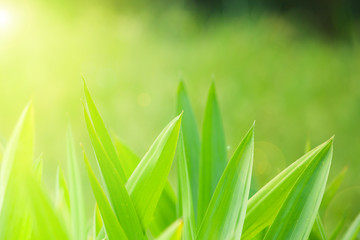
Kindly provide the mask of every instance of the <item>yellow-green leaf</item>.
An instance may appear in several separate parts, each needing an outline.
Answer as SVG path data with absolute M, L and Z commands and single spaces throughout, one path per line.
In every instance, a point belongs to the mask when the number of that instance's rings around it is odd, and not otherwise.
M 204 116 L 203 124 L 201 150 L 201 157 L 199 169 L 199 181 L 198 204 L 197 222 L 200 223 L 204 215 L 214 191 L 227 163 L 226 151 L 226 147 L 223 127 L 218 104 L 216 97 L 215 87 L 213 83 L 210 88 Z
M 241 142 L 233 155 L 220 179 L 205 215 L 197 236 L 198 240 L 207 239 L 240 239 L 242 231 L 243 224 L 245 217 L 246 208 L 249 194 L 252 171 L 254 150 L 254 125 L 245 136 Z

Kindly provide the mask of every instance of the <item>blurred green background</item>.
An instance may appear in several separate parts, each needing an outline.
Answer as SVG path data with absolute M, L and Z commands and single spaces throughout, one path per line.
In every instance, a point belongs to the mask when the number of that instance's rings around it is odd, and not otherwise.
M 335 134 L 334 160 L 330 175 L 330 179 L 345 167 L 349 167 L 345 181 L 329 209 L 328 216 L 340 216 L 347 210 L 352 217 L 360 210 L 358 202 L 360 198 L 360 126 L 360 41 L 356 16 L 339 21 L 330 21 L 323 25 L 315 18 L 300 18 L 296 7 L 286 12 L 263 7 L 255 9 L 243 4 L 224 13 L 224 9 L 210 3 L 174 1 L 170 4 L 163 1 L 57 1 L 8 1 L 0 0 L 0 130 L 2 142 L 6 141 L 23 107 L 31 98 L 35 106 L 36 136 L 36 154 L 43 153 L 49 189 L 53 184 L 57 163 L 64 165 L 65 151 L 65 132 L 68 122 L 72 123 L 77 141 L 89 148 L 89 142 L 83 118 L 81 99 L 83 95 L 82 76 L 86 80 L 99 109 L 109 129 L 142 156 L 160 131 L 175 114 L 175 101 L 177 85 L 180 78 L 184 78 L 200 127 L 208 89 L 212 80 L 216 84 L 230 155 L 254 120 L 256 124 L 255 174 L 261 186 L 303 154 L 307 140 L 314 147 Z M 327 229 L 334 227 L 333 217 L 324 219 Z M 234 14 L 238 10 L 242 14 Z

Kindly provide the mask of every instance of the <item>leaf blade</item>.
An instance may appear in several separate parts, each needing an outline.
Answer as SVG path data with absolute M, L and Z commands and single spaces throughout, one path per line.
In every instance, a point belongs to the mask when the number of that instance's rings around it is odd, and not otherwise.
M 290 191 L 296 182 L 296 181 L 303 172 L 312 161 L 315 156 L 325 147 L 328 142 L 327 141 L 304 155 L 277 175 L 263 187 L 253 196 L 249 199 L 247 209 L 243 232 L 242 239 L 251 239 L 268 226 L 271 225 Z
M 199 177 L 198 210 L 197 218 L 198 224 L 202 220 L 215 189 L 227 162 L 226 153 L 226 148 L 224 132 L 218 104 L 216 97 L 215 88 L 214 84 L 212 84 L 209 91 L 203 123 L 201 151 Z
M 195 215 L 197 212 L 197 197 L 199 186 L 199 173 L 200 151 L 200 138 L 198 128 L 196 122 L 195 116 L 188 96 L 184 84 L 181 80 L 178 87 L 177 96 L 177 113 L 179 114 L 184 110 L 184 114 L 182 122 L 182 127 L 184 146 L 186 157 L 190 181 L 192 200 L 194 207 Z
M 300 176 L 287 197 L 275 219 L 268 231 L 265 237 L 265 240 L 274 239 L 306 239 L 308 238 L 314 223 L 325 189 L 332 158 L 332 139 L 330 139 L 318 154 L 314 158 L 314 159 Z
M 153 235 L 157 236 L 163 232 L 166 228 L 176 220 L 176 211 L 175 213 L 177 199 L 173 190 L 169 182 L 167 181 L 164 188 L 163 192 L 162 192 L 157 206 L 154 215 L 154 219 L 151 223 L 149 227 Z M 125 174 L 127 178 L 129 178 L 141 160 L 131 149 L 119 140 L 120 139 L 115 138 L 115 144 L 119 158 Z
M 188 169 L 187 161 L 186 157 L 183 136 L 180 132 L 178 149 L 177 153 L 178 167 L 178 173 L 179 195 L 179 200 L 181 212 L 180 213 L 184 221 L 183 238 L 189 240 L 195 239 L 196 226 L 195 223 L 195 215 L 194 213 L 192 193 L 190 185 L 190 175 Z
M 98 204 L 106 231 L 107 235 L 108 235 L 109 239 L 128 239 L 127 235 L 126 235 L 124 230 L 120 224 L 112 208 L 110 203 L 100 185 L 93 171 L 85 154 L 84 155 L 84 159 L 89 178 L 94 195 Z
M 200 227 L 197 237 L 198 240 L 211 238 L 218 239 L 240 239 L 246 210 L 248 196 L 249 196 L 254 149 L 254 125 L 253 125 L 243 139 L 228 164 L 219 182 Z
M 143 226 L 147 227 L 151 221 L 157 204 L 167 180 L 167 179 L 174 156 L 178 137 L 181 123 L 182 114 L 172 120 L 162 131 L 129 178 L 125 185 L 130 195 L 138 214 L 140 220 Z
M 83 204 L 84 202 L 83 197 L 83 193 L 82 184 L 80 176 L 81 176 L 75 151 L 74 146 L 74 142 L 71 127 L 69 126 L 67 134 L 67 161 L 69 172 L 69 186 L 70 208 L 70 213 L 72 225 L 72 234 L 75 239 L 86 239 L 86 232 L 85 225 L 86 227 L 85 214 L 85 210 Z

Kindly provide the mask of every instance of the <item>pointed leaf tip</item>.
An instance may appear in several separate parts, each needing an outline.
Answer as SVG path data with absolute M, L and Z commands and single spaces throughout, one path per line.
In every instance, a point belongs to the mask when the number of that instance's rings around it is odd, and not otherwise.
M 181 90 L 185 90 L 185 85 L 183 80 L 182 77 L 179 81 L 178 86 L 178 91 Z

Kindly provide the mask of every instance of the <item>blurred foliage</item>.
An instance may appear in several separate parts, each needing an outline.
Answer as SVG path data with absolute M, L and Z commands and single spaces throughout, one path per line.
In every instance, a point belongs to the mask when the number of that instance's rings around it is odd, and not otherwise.
M 328 214 L 336 216 L 349 206 L 342 206 L 341 201 L 345 195 L 350 205 L 358 211 L 359 188 L 349 188 L 359 182 L 360 128 L 360 52 L 358 36 L 352 34 L 350 43 L 327 42 L 303 25 L 274 14 L 254 13 L 236 18 L 215 17 L 205 22 L 185 8 L 174 6 L 150 10 L 140 1 L 138 7 L 124 7 L 127 3 L 88 1 L 67 2 L 16 1 L 0 4 L 0 12 L 9 14 L 7 19 L 0 29 L 0 139 L 7 139 L 19 113 L 29 99 L 33 99 L 35 109 L 37 154 L 43 153 L 45 178 L 52 184 L 56 163 L 66 157 L 65 132 L 68 121 L 72 122 L 77 142 L 84 141 L 89 147 L 80 99 L 82 95 L 82 75 L 86 79 L 104 119 L 113 132 L 140 154 L 150 147 L 144 144 L 153 141 L 157 134 L 175 113 L 175 95 L 179 77 L 185 78 L 199 125 L 201 125 L 207 91 L 211 81 L 216 81 L 220 106 L 224 122 L 229 154 L 233 152 L 245 129 L 256 119 L 257 125 L 254 174 L 262 185 L 282 169 L 302 155 L 305 142 L 309 139 L 313 147 L 336 133 L 333 165 L 330 179 L 346 165 L 350 167 L 336 203 L 329 203 L 333 210 Z

